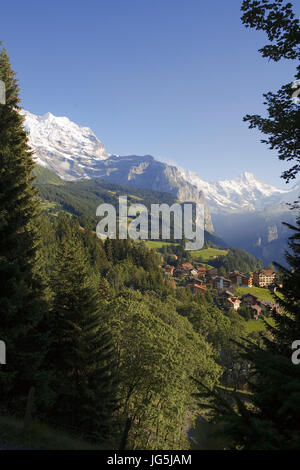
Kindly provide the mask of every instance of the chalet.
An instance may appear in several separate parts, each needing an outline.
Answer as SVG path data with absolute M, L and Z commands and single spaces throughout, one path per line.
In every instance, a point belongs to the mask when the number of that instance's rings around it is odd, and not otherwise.
M 262 309 L 266 309 L 270 311 L 274 311 L 279 314 L 281 313 L 279 304 L 276 303 L 268 300 L 261 300 L 256 296 L 248 293 L 242 296 L 242 303 L 248 306 L 250 306 L 253 311 L 254 308 L 255 312 L 254 318 L 258 317 L 261 313 Z
M 213 277 L 212 280 L 213 288 L 220 290 L 225 290 L 229 288 L 230 288 L 231 284 L 230 280 L 222 276 L 215 276 L 217 277 Z
M 258 303 L 259 301 L 258 297 L 252 294 L 248 293 L 244 295 L 243 295 L 241 299 L 243 304 L 250 305 L 254 305 Z
M 207 271 L 205 267 L 199 267 L 197 268 L 198 276 L 199 277 L 200 277 L 204 278 L 206 275 L 206 271 Z
M 272 270 L 259 270 L 261 271 L 254 272 L 253 275 L 253 284 L 258 287 L 267 287 L 270 285 L 274 284 L 276 275 L 276 271 Z
M 241 273 L 237 271 L 233 271 L 235 272 L 229 274 L 229 278 L 232 284 L 233 285 L 249 287 L 252 287 L 253 279 L 253 275 L 246 275 Z

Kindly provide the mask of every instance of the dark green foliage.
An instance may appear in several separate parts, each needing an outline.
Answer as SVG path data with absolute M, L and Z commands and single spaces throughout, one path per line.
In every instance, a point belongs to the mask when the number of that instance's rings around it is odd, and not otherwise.
M 248 386 L 252 393 L 248 398 L 248 403 L 242 401 L 241 397 L 222 390 L 212 392 L 207 389 L 206 396 L 211 398 L 215 419 L 223 423 L 223 432 L 231 438 L 231 447 L 240 449 L 289 450 L 300 450 L 300 366 L 292 362 L 292 343 L 300 338 L 300 219 L 298 215 L 296 226 L 287 225 L 294 233 L 289 239 L 290 252 L 285 255 L 289 268 L 284 268 L 278 265 L 281 286 L 278 290 L 282 297 L 274 296 L 281 307 L 281 314 L 271 314 L 276 325 L 267 327 L 269 333 L 258 342 L 247 341 L 241 348 L 240 356 L 250 365 L 252 371 Z M 271 137 L 266 142 L 272 148 L 278 150 L 280 160 L 295 161 L 294 166 L 283 173 L 282 177 L 288 181 L 296 176 L 299 171 L 299 153 L 297 147 L 299 140 L 299 110 L 291 99 L 292 90 L 290 85 L 286 85 L 276 94 L 266 94 L 269 118 L 265 120 L 259 116 L 245 116 L 250 123 L 250 127 L 256 127 Z M 276 44 L 266 46 L 260 50 L 264 56 L 276 61 L 282 58 L 296 59 L 299 54 L 299 23 L 294 17 L 291 4 L 283 4 L 282 0 L 271 2 L 264 0 L 252 2 L 244 0 L 242 9 L 245 13 L 242 19 L 246 25 L 267 32 L 268 38 Z
M 299 150 L 300 132 L 300 114 L 299 105 L 293 103 L 291 97 L 293 92 L 292 83 L 283 86 L 278 92 L 274 93 L 270 92 L 263 95 L 266 101 L 264 103 L 267 107 L 268 117 L 264 118 L 258 115 L 246 115 L 243 120 L 249 122 L 249 128 L 256 128 L 266 135 L 268 139 L 262 139 L 261 142 L 266 143 L 271 150 L 276 150 L 280 160 L 290 161 L 294 162 L 294 166 L 283 172 L 282 176 L 288 183 L 290 179 L 294 179 L 300 170 L 300 154 Z M 296 77 L 300 79 L 300 71 Z
M 149 209 L 151 204 L 158 203 L 165 203 L 172 205 L 175 201 L 175 196 L 167 193 L 138 188 L 128 187 L 101 180 L 81 180 L 69 182 L 60 179 L 56 174 L 49 170 L 39 166 L 37 166 L 34 173 L 37 177 L 35 184 L 37 185 L 41 198 L 57 204 L 57 208 L 62 209 L 78 216 L 85 216 L 95 219 L 95 215 L 97 206 L 103 203 L 108 203 L 114 205 L 118 211 L 118 197 L 121 195 L 127 195 L 129 205 L 134 203 L 141 202 Z
M 290 359 L 291 351 L 291 345 L 294 340 L 300 339 L 300 216 L 298 216 L 296 226 L 287 225 L 294 233 L 289 237 L 289 246 L 290 250 L 286 253 L 286 259 L 289 265 L 289 269 L 283 267 L 275 263 L 276 266 L 279 270 L 279 277 L 282 287 L 279 286 L 274 296 L 285 315 L 277 315 L 273 312 L 271 315 L 275 323 L 275 327 L 271 328 L 271 332 L 274 337 L 274 350 Z M 281 293 L 283 297 L 278 296 L 277 292 Z M 269 343 L 270 349 L 273 343 Z
M 269 40 L 274 44 L 269 44 L 258 50 L 263 56 L 274 61 L 278 61 L 283 58 L 288 59 L 298 59 L 300 52 L 299 46 L 300 42 L 299 20 L 294 15 L 292 3 L 281 0 L 269 1 L 271 0 L 244 0 L 241 9 L 243 13 L 242 20 L 243 24 L 247 27 L 254 28 L 257 30 L 265 31 Z
M 247 273 L 255 271 L 263 268 L 261 260 L 257 259 L 248 253 L 244 250 L 236 248 L 230 248 L 225 256 L 221 256 L 214 260 L 210 260 L 211 265 L 217 268 L 224 268 L 225 272 L 229 272 L 237 270 L 243 273 Z
M 270 92 L 263 95 L 267 106 L 268 117 L 264 118 L 258 115 L 246 115 L 244 120 L 249 122 L 249 127 L 258 129 L 269 138 L 261 140 L 268 145 L 270 149 L 274 149 L 278 151 L 279 160 L 292 161 L 295 165 L 283 172 L 282 177 L 287 181 L 295 178 L 300 169 L 300 155 L 299 151 L 300 131 L 299 123 L 300 119 L 300 110 L 298 105 L 292 101 L 292 83 L 284 85 L 277 93 Z M 260 49 L 262 56 L 277 62 L 281 59 L 300 59 L 300 33 L 299 22 L 293 11 L 291 3 L 286 3 L 281 0 L 272 1 L 262 0 L 258 1 L 244 0 L 242 7 L 243 14 L 242 21 L 246 26 L 267 32 L 268 39 L 274 44 L 269 44 Z M 300 79 L 300 65 L 294 78 Z
M 251 320 L 249 319 L 253 318 L 253 314 L 251 308 L 249 306 L 242 304 L 239 309 L 238 311 L 239 315 L 240 315 L 246 320 Z
M 177 313 L 175 297 L 160 298 L 156 292 L 144 293 L 123 288 L 108 305 L 108 324 L 113 332 L 119 354 L 120 388 L 120 410 L 124 425 L 130 420 L 131 424 L 126 441 L 126 449 L 176 449 L 188 447 L 186 431 L 188 425 L 189 415 L 192 411 L 194 400 L 193 393 L 197 390 L 190 376 L 201 377 L 207 385 L 211 385 L 217 381 L 221 371 L 215 360 L 218 354 L 206 342 L 202 336 L 194 331 L 188 320 Z
M 67 428 L 90 439 L 105 440 L 112 435 L 111 443 L 115 449 L 120 443 L 122 425 L 131 422 L 124 448 L 180 449 L 189 447 L 186 431 L 195 413 L 194 393 L 198 390 L 191 375 L 211 388 L 216 384 L 221 374 L 220 347 L 227 349 L 232 332 L 238 336 L 241 329 L 235 318 L 226 317 L 214 305 L 209 292 L 203 296 L 193 296 L 190 289 L 182 288 L 175 293 L 163 279 L 160 268 L 161 256 L 141 242 L 128 240 L 109 240 L 102 242 L 95 234 L 95 208 L 103 202 L 117 203 L 119 194 L 129 194 L 128 203 L 142 201 L 148 208 L 151 203 L 174 203 L 174 195 L 125 187 L 101 181 L 64 182 L 50 171 L 34 167 L 18 108 L 17 86 L 4 50 L 0 56 L 0 78 L 5 80 L 7 87 L 7 105 L 0 108 L 0 180 L 1 184 L 0 231 L 0 290 L 1 338 L 8 343 L 8 364 L 0 369 L 1 404 L 15 411 L 24 412 L 24 401 L 31 385 L 35 385 L 37 394 L 35 415 L 58 427 Z M 181 259 L 188 259 L 183 240 L 177 248 Z M 36 174 L 39 197 L 32 184 L 32 171 Z M 37 216 L 39 200 L 45 211 Z M 217 239 L 213 236 L 209 243 L 214 243 Z
M 204 293 L 201 297 L 201 302 L 196 302 L 194 298 L 191 299 L 186 302 L 182 302 L 177 308 L 178 312 L 182 315 L 187 317 L 192 324 L 195 330 L 202 335 L 205 340 L 212 344 L 215 349 L 219 351 L 227 345 L 230 335 L 230 322 L 216 306 L 212 305 L 211 301 L 207 300 Z
M 0 79 L 6 83 L 6 105 L 0 105 L 0 296 L 1 340 L 5 341 L 7 349 L 7 365 L 1 366 L 0 373 L 1 401 L 4 406 L 24 412 L 24 401 L 31 385 L 36 385 L 38 392 L 44 375 L 39 369 L 43 357 L 46 338 L 39 335 L 38 330 L 39 324 L 47 308 L 43 301 L 43 288 L 37 271 L 36 258 L 37 234 L 35 227 L 38 209 L 38 204 L 35 190 L 32 184 L 32 172 L 34 165 L 27 142 L 27 136 L 23 127 L 23 119 L 19 113 L 19 91 L 15 75 L 11 68 L 6 50 L 2 49 L 0 53 Z
M 49 319 L 49 330 L 51 334 L 51 343 L 47 357 L 47 365 L 52 375 L 50 383 L 54 397 L 52 406 L 46 416 L 61 424 L 70 426 L 96 438 L 106 438 L 111 426 L 113 414 L 116 407 L 115 365 L 115 352 L 110 334 L 104 326 L 104 316 L 98 292 L 98 286 L 93 277 L 82 246 L 75 233 L 69 235 L 64 228 L 58 252 L 56 268 L 52 276 L 51 285 L 53 293 L 53 297 Z

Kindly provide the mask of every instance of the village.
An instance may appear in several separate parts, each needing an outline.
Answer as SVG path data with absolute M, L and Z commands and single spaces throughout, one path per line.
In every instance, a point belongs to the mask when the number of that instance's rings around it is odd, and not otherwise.
M 214 303 L 222 310 L 228 310 L 233 309 L 248 314 L 247 319 L 253 319 L 257 320 L 262 315 L 268 316 L 273 311 L 280 313 L 279 305 L 275 301 L 267 300 L 263 300 L 258 296 L 250 292 L 252 286 L 260 288 L 273 293 L 276 291 L 276 279 L 277 271 L 269 269 L 263 269 L 249 274 L 245 274 L 238 271 L 227 272 L 225 276 L 219 275 L 217 268 L 208 268 L 196 261 L 192 262 L 185 262 L 175 267 L 169 264 L 162 265 L 163 278 L 175 289 L 182 287 L 188 287 L 193 295 L 200 295 L 206 292 L 210 292 L 213 298 Z M 249 288 L 247 292 L 242 295 L 237 295 L 236 290 L 240 287 Z M 178 259 L 177 255 L 173 254 L 174 260 Z

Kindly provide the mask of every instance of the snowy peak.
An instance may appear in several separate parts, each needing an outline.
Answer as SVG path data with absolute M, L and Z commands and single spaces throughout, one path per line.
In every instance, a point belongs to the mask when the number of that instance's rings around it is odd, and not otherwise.
M 253 173 L 247 172 L 243 172 L 241 175 L 233 180 L 227 180 L 230 185 L 230 183 L 234 184 L 235 182 L 239 185 L 241 189 L 243 188 L 252 189 L 259 192 L 260 194 L 265 196 L 269 196 L 276 192 L 282 193 L 286 192 L 284 190 L 280 190 L 273 186 L 267 183 L 260 181 Z
M 41 116 L 34 115 L 27 111 L 22 111 L 25 127 L 29 133 L 29 142 L 34 151 L 37 163 L 50 169 L 66 180 L 72 180 L 80 178 L 102 178 L 116 183 L 170 192 L 176 194 L 179 200 L 198 200 L 204 196 L 211 213 L 219 214 L 251 212 L 264 210 L 271 206 L 282 204 L 296 200 L 300 191 L 300 183 L 289 190 L 282 190 L 261 181 L 248 171 L 233 179 L 226 179 L 216 182 L 207 182 L 203 180 L 194 172 L 161 162 L 148 155 L 142 157 L 133 155 L 122 157 L 107 154 L 104 146 L 90 128 L 78 125 L 66 117 L 57 117 L 49 112 Z
M 20 112 L 24 117 L 24 125 L 29 134 L 29 143 L 34 150 L 37 163 L 51 169 L 57 173 L 64 179 L 74 179 L 80 177 L 86 177 L 85 173 L 83 169 L 86 165 L 93 166 L 100 160 L 105 160 L 108 156 L 104 146 L 90 128 L 77 125 L 66 117 L 57 117 L 49 112 L 41 116 L 36 115 L 24 110 Z
M 269 206 L 276 204 L 281 204 L 292 200 L 299 189 L 299 184 L 288 190 L 279 189 L 267 183 L 260 181 L 253 173 L 245 172 L 236 178 L 223 180 L 216 182 L 205 182 L 195 173 L 184 169 L 180 169 L 182 176 L 188 181 L 196 186 L 199 190 L 203 191 L 204 196 L 208 203 L 210 209 L 212 213 L 225 212 L 229 213 L 236 212 L 245 212 L 250 211 L 263 210 Z

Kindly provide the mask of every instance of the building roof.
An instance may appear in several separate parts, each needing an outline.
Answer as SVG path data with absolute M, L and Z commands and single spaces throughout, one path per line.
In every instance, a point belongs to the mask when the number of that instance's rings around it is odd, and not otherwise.
M 237 297 L 228 297 L 227 300 L 231 303 L 233 304 L 237 302 L 240 303 L 241 303 L 241 299 L 240 301 Z
M 226 290 L 222 292 L 222 295 L 226 295 L 228 297 L 234 297 L 234 293 L 228 290 Z
M 267 270 L 268 269 L 264 270 L 260 270 L 255 272 L 254 274 L 258 274 L 258 275 L 262 274 L 264 275 L 271 276 L 277 273 L 275 272 L 277 271 L 271 270 Z
M 231 272 L 229 275 L 230 279 L 231 277 L 240 276 L 246 278 L 248 278 L 252 276 L 248 274 L 241 273 L 238 271 L 233 271 L 235 272 Z
M 258 297 L 253 294 L 252 295 L 249 291 L 249 293 L 244 294 L 242 297 L 243 300 L 244 298 L 249 296 L 256 300 L 258 300 Z
M 196 284 L 191 285 L 194 287 L 192 288 L 196 288 L 200 289 L 205 290 L 208 288 L 204 285 Z
M 192 269 L 195 267 L 190 263 L 184 263 L 180 266 L 183 268 L 188 269 Z

